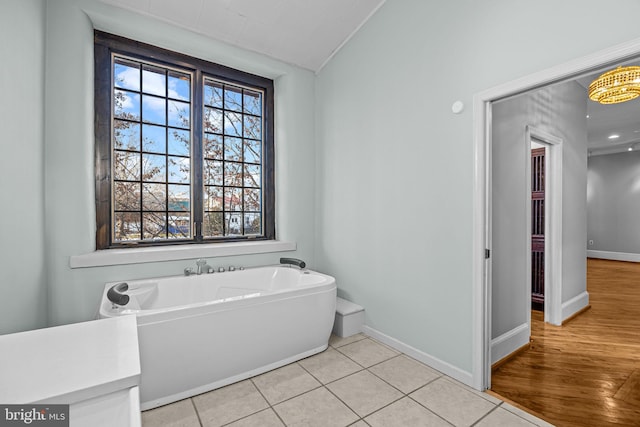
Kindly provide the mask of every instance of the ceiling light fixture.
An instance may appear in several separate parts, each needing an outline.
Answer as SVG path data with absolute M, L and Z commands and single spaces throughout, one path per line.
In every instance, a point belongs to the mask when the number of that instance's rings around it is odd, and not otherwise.
M 594 101 L 604 104 L 611 104 L 625 102 L 640 96 L 640 66 L 628 66 L 626 67 L 620 67 L 602 74 L 589 85 L 589 98 Z
M 616 139 L 620 137 L 620 135 L 616 134 L 610 134 L 612 135 L 608 136 L 608 139 Z

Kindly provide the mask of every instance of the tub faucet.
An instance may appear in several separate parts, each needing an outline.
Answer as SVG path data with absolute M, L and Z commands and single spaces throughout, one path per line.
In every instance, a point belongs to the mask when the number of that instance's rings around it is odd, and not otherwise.
M 208 274 L 213 272 L 214 270 L 212 267 L 207 264 L 206 260 L 202 259 L 198 259 L 196 262 L 197 267 L 196 274 L 200 276 L 203 272 Z
M 300 269 L 304 269 L 306 267 L 306 263 L 303 261 L 299 259 L 295 258 L 280 258 L 280 264 L 297 265 Z

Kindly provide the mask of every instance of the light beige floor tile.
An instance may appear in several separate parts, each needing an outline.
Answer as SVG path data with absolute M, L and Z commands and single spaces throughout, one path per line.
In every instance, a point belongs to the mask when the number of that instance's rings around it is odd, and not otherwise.
M 273 410 L 270 408 L 265 410 L 249 416 L 238 421 L 228 424 L 228 426 L 239 427 L 283 427 L 284 425 Z
M 327 385 L 327 388 L 337 396 L 350 408 L 362 417 L 366 416 L 398 399 L 402 398 L 402 393 L 389 385 L 374 375 L 367 371 L 361 371 L 359 372 L 334 382 Z
M 321 384 L 307 372 L 298 363 L 293 363 L 258 376 L 252 379 L 255 385 L 265 397 L 271 405 L 273 405 L 293 397 L 304 393 L 320 386 Z
M 359 333 L 348 337 L 340 337 L 336 335 L 332 334 L 330 337 L 329 344 L 335 348 L 343 346 L 358 341 L 365 339 L 367 337 L 363 334 Z
M 476 424 L 477 427 L 534 427 L 536 425 L 518 416 L 513 413 L 499 407 Z
M 417 401 L 441 417 L 447 420 L 457 426 L 469 426 L 481 418 L 496 406 L 487 400 L 446 379 L 447 378 L 441 377 L 412 393 L 410 396 Z
M 341 353 L 330 347 L 326 351 L 300 361 L 298 363 L 311 374 L 322 383 L 326 384 L 354 373 L 363 368 Z
M 142 427 L 199 427 L 200 425 L 197 414 L 191 399 L 185 399 L 180 401 L 153 409 L 142 412 Z
M 465 385 L 466 388 L 471 391 L 475 394 L 496 405 L 500 405 L 503 401 L 496 397 L 488 393 L 479 391 Z M 450 379 L 451 381 L 455 381 L 456 380 Z
M 519 416 L 540 427 L 554 427 L 553 425 L 527 412 L 509 404 L 505 402 L 506 403 L 502 403 L 501 408 L 502 408 Z
M 419 427 L 423 426 L 436 427 L 450 427 L 451 425 L 416 402 L 409 398 L 405 397 L 365 418 L 365 420 L 371 427 Z
M 406 394 L 414 391 L 441 376 L 442 374 L 423 364 L 405 355 L 400 355 L 369 368 L 369 371 L 386 381 Z
M 496 405 L 500 405 L 503 401 L 492 395 L 488 393 L 479 391 L 450 377 L 446 376 L 444 378 L 453 383 L 478 396 Z
M 272 427 L 293 426 L 348 426 L 352 427 L 383 426 L 397 427 L 408 426 L 469 426 L 476 422 L 479 427 L 553 426 L 486 393 L 479 392 L 441 373 L 362 334 L 345 338 L 331 337 L 331 347 L 321 353 L 245 381 L 142 413 L 142 427 L 205 427 L 227 425 L 238 427 Z M 411 397 L 402 397 L 409 392 Z
M 347 426 L 357 421 L 359 417 L 325 388 L 319 388 L 274 406 L 274 409 L 287 426 L 323 427 L 332 426 L 336 427 Z
M 374 341 L 368 338 L 337 348 L 342 353 L 362 366 L 366 368 L 389 359 L 401 353 Z
M 196 407 L 202 423 L 204 427 L 218 426 L 235 421 L 264 409 L 268 408 L 268 404 L 250 380 L 246 380 L 216 390 L 193 397 L 192 399 Z

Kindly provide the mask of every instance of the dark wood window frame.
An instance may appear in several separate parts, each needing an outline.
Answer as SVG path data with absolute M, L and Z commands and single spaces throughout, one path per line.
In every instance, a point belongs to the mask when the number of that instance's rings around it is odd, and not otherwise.
M 275 240 L 274 131 L 274 85 L 271 79 L 244 72 L 183 54 L 96 30 L 94 36 L 95 84 L 95 180 L 96 202 L 96 249 L 101 249 L 186 244 L 236 242 L 247 240 Z M 120 55 L 165 66 L 189 70 L 193 76 L 192 85 L 198 89 L 192 91 L 192 176 L 192 211 L 194 227 L 193 238 L 153 241 L 113 242 L 112 177 L 112 110 L 112 54 Z M 242 236 L 202 237 L 203 213 L 203 125 L 203 87 L 205 78 L 217 79 L 232 84 L 260 89 L 264 95 L 263 101 L 262 194 L 262 231 L 260 235 Z

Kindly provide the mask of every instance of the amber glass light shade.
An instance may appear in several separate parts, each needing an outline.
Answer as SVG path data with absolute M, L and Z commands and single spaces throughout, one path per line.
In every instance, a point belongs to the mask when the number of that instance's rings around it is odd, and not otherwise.
M 613 70 L 606 72 L 593 81 L 589 86 L 589 98 L 594 101 L 604 104 L 611 104 L 625 102 L 640 96 L 640 66 L 628 66 L 626 67 L 619 67 Z

